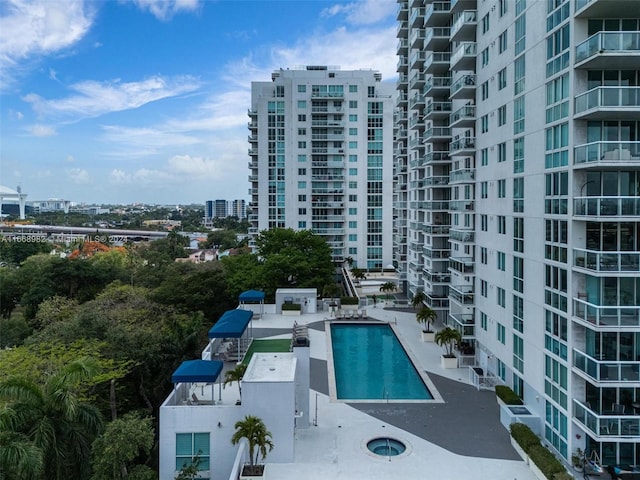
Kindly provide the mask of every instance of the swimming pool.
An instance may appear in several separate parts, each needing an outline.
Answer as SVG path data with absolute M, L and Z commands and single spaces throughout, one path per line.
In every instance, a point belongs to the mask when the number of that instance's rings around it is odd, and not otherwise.
M 335 381 L 335 399 L 353 401 L 362 400 L 367 401 L 430 400 L 434 398 L 424 380 L 414 366 L 390 325 L 383 323 L 367 323 L 359 324 L 330 322 L 330 340 L 334 375 L 329 377 L 330 382 Z

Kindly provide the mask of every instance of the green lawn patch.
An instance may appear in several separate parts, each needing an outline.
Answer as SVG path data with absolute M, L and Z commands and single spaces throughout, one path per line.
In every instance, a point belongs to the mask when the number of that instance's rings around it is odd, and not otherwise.
M 246 354 L 242 363 L 247 366 L 253 354 L 257 352 L 261 353 L 268 352 L 290 352 L 291 343 L 291 339 L 262 339 L 260 340 L 254 339 L 249 349 Z

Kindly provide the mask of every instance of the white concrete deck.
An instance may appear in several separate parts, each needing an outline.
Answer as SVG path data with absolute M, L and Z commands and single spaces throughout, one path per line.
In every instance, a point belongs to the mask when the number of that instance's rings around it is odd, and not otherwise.
M 330 402 L 328 396 L 312 391 L 310 401 L 310 420 L 315 420 L 317 411 L 317 426 L 296 430 L 295 462 L 291 464 L 268 463 L 266 467 L 267 479 L 289 480 L 364 479 L 406 480 L 410 479 L 467 480 L 535 480 L 535 476 L 524 462 L 462 456 L 454 453 L 340 402 Z M 424 370 L 468 384 L 468 368 L 445 370 L 440 367 L 441 346 L 422 342 L 420 334 L 421 327 L 415 320 L 415 314 L 384 310 L 380 308 L 367 307 L 367 312 L 370 318 L 396 323 L 403 343 L 411 349 L 414 358 Z M 367 441 L 380 436 L 388 436 L 403 441 L 408 447 L 404 454 L 394 457 L 378 457 L 366 449 Z M 266 314 L 261 320 L 254 322 L 254 329 L 269 328 L 291 328 L 294 319 L 273 314 Z M 327 360 L 325 333 L 310 329 L 311 357 L 322 360 Z M 327 311 L 294 318 L 299 324 L 307 324 L 323 320 L 328 317 Z

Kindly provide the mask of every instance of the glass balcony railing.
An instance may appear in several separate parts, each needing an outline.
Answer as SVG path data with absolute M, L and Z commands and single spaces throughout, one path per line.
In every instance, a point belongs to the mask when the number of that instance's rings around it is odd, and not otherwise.
M 573 249 L 574 266 L 583 268 L 597 272 L 623 273 L 630 272 L 640 272 L 640 252 L 610 251 L 598 251 L 582 249 Z
M 600 414 L 594 411 L 585 404 L 574 398 L 573 403 L 574 415 L 573 419 L 579 422 L 596 437 L 637 437 L 640 432 L 640 416 L 631 414 L 629 415 L 614 415 L 613 412 L 606 412 L 610 414 Z
M 604 141 L 600 142 L 593 142 L 574 147 L 574 164 L 580 164 L 594 162 L 640 162 L 640 142 L 636 141 L 632 142 L 613 142 Z
M 475 120 L 476 110 L 475 106 L 471 105 L 465 105 L 450 115 L 450 125 L 454 124 L 460 120 Z
M 636 196 L 616 196 L 602 197 L 590 196 L 588 197 L 580 197 L 574 198 L 574 215 L 579 216 L 635 216 L 640 215 L 640 197 Z
M 431 76 L 428 80 L 427 78 L 423 91 L 425 95 L 430 91 L 435 88 L 449 88 L 451 85 L 451 77 L 437 77 Z
M 582 94 L 578 95 L 575 99 L 575 113 L 578 114 L 592 109 L 601 108 L 614 109 L 618 108 L 623 109 L 637 109 L 640 105 L 640 87 L 606 86 L 600 86 L 592 89 Z
M 456 92 L 457 92 L 464 87 L 473 88 L 475 87 L 476 79 L 476 74 L 467 74 L 458 79 L 451 85 L 450 92 L 450 96 L 454 96 Z
M 457 271 L 464 274 L 470 274 L 474 272 L 474 262 L 472 257 L 453 257 L 449 259 L 449 268 Z
M 473 285 L 449 285 L 449 293 L 450 297 L 459 303 L 463 305 L 474 305 L 474 294 Z
M 462 242 L 474 242 L 474 231 L 459 230 L 455 230 L 451 229 L 449 233 L 449 236 L 451 240 Z
M 640 306 L 599 305 L 591 303 L 587 300 L 580 298 L 582 294 L 578 294 L 578 298 L 573 298 L 573 316 L 598 327 L 640 327 Z
M 476 42 L 462 42 L 457 50 L 451 55 L 450 62 L 451 66 L 456 65 L 462 58 L 467 57 L 472 57 L 475 59 L 477 52 Z
M 576 47 L 575 60 L 577 63 L 597 54 L 634 51 L 640 53 L 640 32 L 598 32 L 587 39 Z
M 451 137 L 451 129 L 448 127 L 434 127 L 427 129 L 424 133 L 424 140 L 427 141 L 434 137 Z
M 453 141 L 450 145 L 450 151 L 453 152 L 460 150 L 475 149 L 475 137 L 464 137 Z
M 474 10 L 468 10 L 462 12 L 455 20 L 451 29 L 451 36 L 453 37 L 464 26 L 471 24 L 477 24 L 477 12 Z
M 475 169 L 464 169 L 462 170 L 458 170 L 450 172 L 450 183 L 459 182 L 467 182 L 472 183 L 475 179 Z
M 606 382 L 640 382 L 640 364 L 637 362 L 620 362 L 604 361 L 598 360 L 592 356 L 578 350 L 574 350 L 574 367 L 581 371 L 595 381 Z

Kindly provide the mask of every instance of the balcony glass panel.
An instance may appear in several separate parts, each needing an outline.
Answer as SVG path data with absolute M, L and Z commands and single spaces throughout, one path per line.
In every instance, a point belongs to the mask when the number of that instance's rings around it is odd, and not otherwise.
M 573 315 L 574 317 L 599 327 L 640 327 L 640 306 L 604 306 L 591 303 L 583 299 L 579 297 L 573 299 Z
M 596 54 L 617 52 L 626 51 L 636 51 L 640 53 L 640 32 L 598 32 L 587 39 L 576 47 L 576 62 L 580 62 Z
M 640 197 L 634 196 L 616 196 L 602 197 L 590 196 L 588 197 L 579 197 L 574 199 L 574 215 L 579 216 L 635 216 L 640 215 Z
M 595 162 L 640 162 L 640 142 L 614 142 L 604 141 L 602 142 L 594 142 L 577 146 L 575 147 L 574 156 L 574 163 L 577 164 Z
M 597 272 L 615 272 L 619 273 L 630 272 L 640 272 L 640 252 L 634 252 L 622 251 L 618 252 L 606 251 L 597 251 L 582 249 L 574 249 L 574 266 L 585 268 Z
M 636 415 L 613 415 L 613 412 L 602 412 L 606 414 L 599 414 L 580 401 L 574 398 L 574 420 L 578 421 L 595 436 L 600 437 L 637 437 L 640 431 L 640 416 Z
M 575 100 L 575 113 L 578 114 L 588 110 L 597 108 L 636 107 L 640 107 L 640 87 L 597 87 L 577 96 Z
M 636 382 L 640 381 L 640 364 L 637 362 L 614 362 L 600 361 L 578 350 L 574 350 L 574 366 L 581 371 L 596 381 L 609 382 Z

